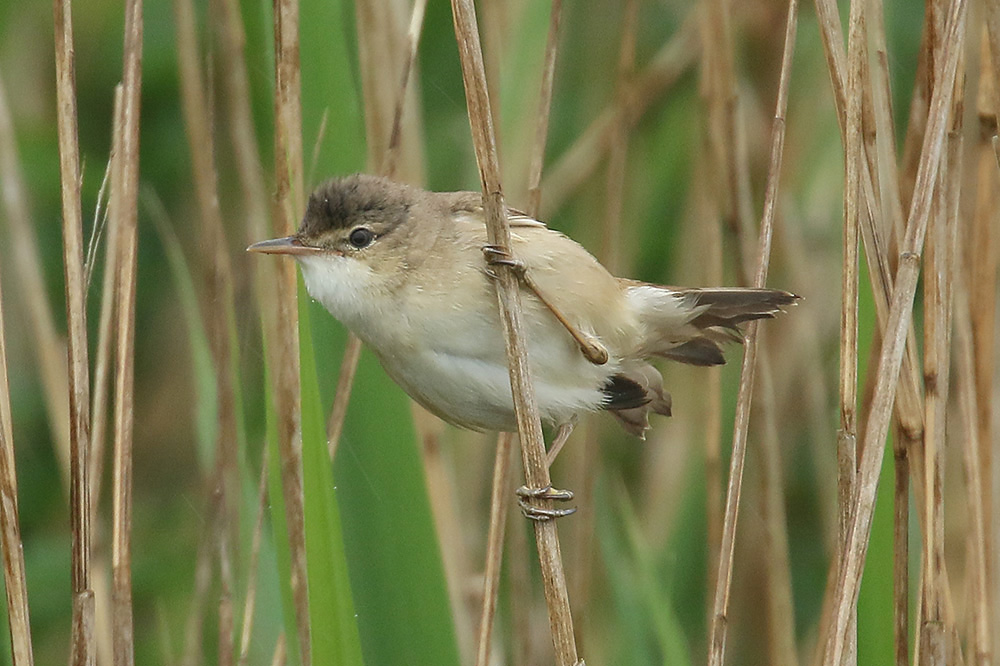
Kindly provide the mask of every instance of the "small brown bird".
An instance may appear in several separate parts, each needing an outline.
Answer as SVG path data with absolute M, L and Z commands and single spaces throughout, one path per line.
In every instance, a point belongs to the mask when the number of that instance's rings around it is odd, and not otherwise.
M 517 430 L 491 264 L 515 264 L 525 289 L 522 317 L 537 402 L 544 421 L 567 432 L 581 413 L 604 409 L 614 415 L 628 432 L 642 437 L 648 428 L 648 411 L 670 415 L 670 396 L 663 390 L 661 374 L 647 361 L 654 356 L 706 367 L 725 363 L 720 343 L 742 341 L 741 322 L 772 317 L 798 297 L 780 290 L 731 288 L 674 288 L 614 277 L 584 248 L 566 236 L 513 209 L 507 210 L 512 236 L 511 256 L 487 244 L 481 194 L 469 192 L 433 193 L 367 174 L 328 180 L 313 192 L 300 228 L 294 236 L 255 243 L 249 251 L 292 255 L 299 261 L 309 293 L 375 352 L 388 374 L 418 403 L 448 422 L 470 429 Z

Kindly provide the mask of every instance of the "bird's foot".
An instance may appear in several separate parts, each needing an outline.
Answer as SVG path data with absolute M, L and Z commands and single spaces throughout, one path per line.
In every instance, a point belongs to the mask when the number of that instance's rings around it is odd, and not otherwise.
M 570 515 L 576 512 L 576 508 L 556 509 L 539 507 L 532 504 L 531 500 L 571 501 L 574 496 L 572 491 L 556 489 L 550 485 L 542 488 L 530 488 L 523 486 L 516 490 L 519 505 L 524 517 L 536 521 L 546 521 Z
M 515 273 L 519 279 L 523 280 L 526 272 L 526 266 L 522 261 L 515 259 L 507 249 L 502 246 L 489 244 L 482 247 L 482 251 L 489 266 L 486 270 L 487 275 L 495 279 L 498 277 L 496 271 L 489 267 L 503 265 L 508 267 Z

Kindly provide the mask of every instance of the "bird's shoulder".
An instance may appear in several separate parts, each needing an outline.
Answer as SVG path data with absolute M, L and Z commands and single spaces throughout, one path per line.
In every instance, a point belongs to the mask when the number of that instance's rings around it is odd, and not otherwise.
M 449 192 L 441 194 L 439 201 L 446 216 L 459 225 L 472 227 L 485 228 L 485 214 L 481 193 L 475 192 Z M 508 222 L 511 229 L 527 229 L 548 230 L 547 225 L 523 211 L 507 205 L 506 210 Z

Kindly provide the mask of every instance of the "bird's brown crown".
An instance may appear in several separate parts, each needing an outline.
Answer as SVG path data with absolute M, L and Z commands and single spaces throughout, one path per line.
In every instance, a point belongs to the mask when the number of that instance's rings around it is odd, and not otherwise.
M 413 201 L 413 193 L 410 187 L 381 177 L 363 174 L 357 174 L 349 176 L 331 179 L 316 188 L 310 197 L 305 214 L 297 235 L 301 239 L 318 239 L 331 233 L 351 229 L 360 225 L 377 228 L 377 235 L 383 236 L 406 221 Z

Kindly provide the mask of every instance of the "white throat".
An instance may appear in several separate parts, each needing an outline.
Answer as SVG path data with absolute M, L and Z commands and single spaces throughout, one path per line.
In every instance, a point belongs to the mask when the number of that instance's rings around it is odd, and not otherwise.
M 378 318 L 372 316 L 377 309 L 377 277 L 370 267 L 352 258 L 333 255 L 325 256 L 301 256 L 297 257 L 301 267 L 304 281 L 309 294 L 318 301 L 336 318 L 364 338 L 365 326 Z

